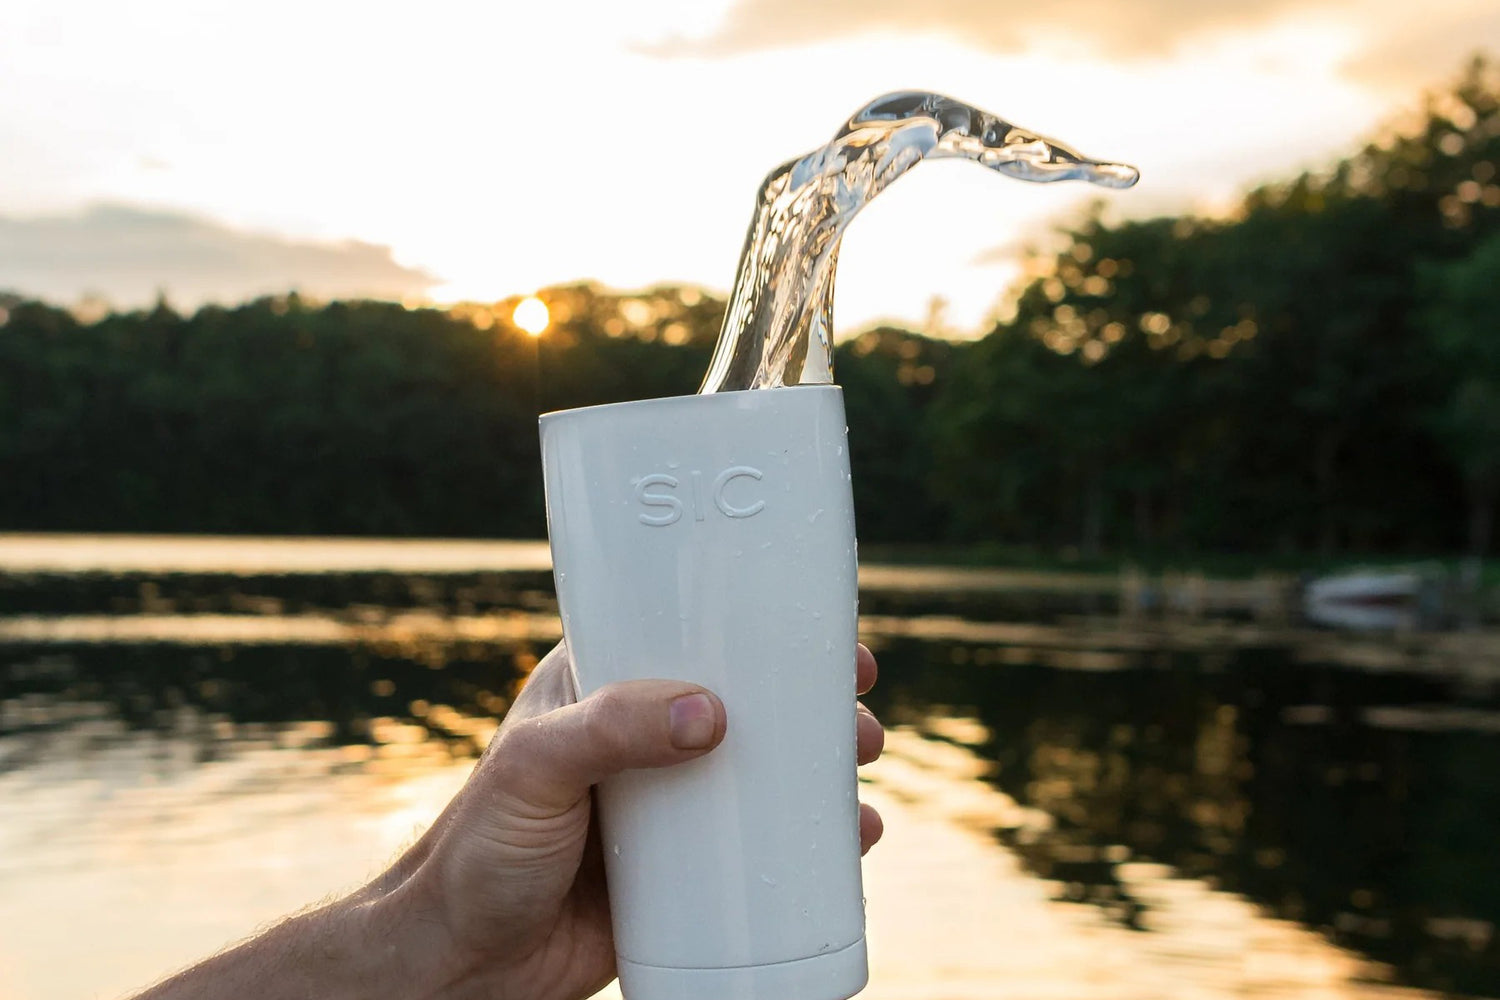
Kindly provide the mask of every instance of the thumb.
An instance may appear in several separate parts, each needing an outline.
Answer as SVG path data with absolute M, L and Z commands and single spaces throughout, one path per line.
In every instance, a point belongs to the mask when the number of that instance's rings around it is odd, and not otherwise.
M 522 802 L 548 813 L 563 813 L 588 794 L 590 787 L 606 777 L 628 769 L 661 767 L 681 763 L 704 755 L 722 741 L 726 728 L 726 711 L 717 697 L 703 688 L 681 681 L 643 680 L 609 684 L 579 702 L 528 719 L 506 734 L 497 750 L 496 763 L 502 773 L 498 777 L 508 791 Z

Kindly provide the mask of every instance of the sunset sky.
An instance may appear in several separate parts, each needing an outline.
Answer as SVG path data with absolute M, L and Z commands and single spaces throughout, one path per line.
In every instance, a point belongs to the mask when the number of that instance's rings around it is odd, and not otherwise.
M 1500 51 L 1500 7 L 1491 0 L 1311 0 L 1065 0 L 1021 5 L 1010 0 L 658 0 L 528 3 L 271 0 L 233 5 L 210 0 L 5 0 L 0 22 L 0 286 L 70 304 L 89 291 L 132 306 L 163 290 L 181 307 L 298 287 L 319 298 L 353 294 L 488 300 L 582 278 L 625 289 L 668 280 L 728 289 L 759 179 L 776 163 L 822 144 L 852 110 L 886 90 L 922 88 L 947 93 L 1102 157 L 1138 164 L 1143 182 L 1126 193 L 1021 184 L 962 163 L 925 164 L 899 183 L 850 228 L 842 258 L 837 320 L 845 332 L 884 317 L 921 325 L 934 296 L 946 299 L 951 332 L 976 331 L 1014 279 L 1020 248 L 1096 196 L 1124 215 L 1225 207 L 1249 184 L 1327 162 L 1454 73 L 1475 50 Z

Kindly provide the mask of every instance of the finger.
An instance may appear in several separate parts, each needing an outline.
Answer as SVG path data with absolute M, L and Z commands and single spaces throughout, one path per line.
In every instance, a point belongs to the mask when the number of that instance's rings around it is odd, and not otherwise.
M 725 709 L 717 697 L 699 686 L 677 681 L 645 680 L 610 684 L 575 704 L 527 720 L 501 736 L 494 754 L 497 781 L 513 796 L 544 814 L 562 813 L 586 796 L 590 787 L 604 778 L 628 769 L 668 766 L 700 757 L 720 743 L 726 730 Z
M 856 758 L 859 765 L 871 763 L 879 757 L 883 749 L 884 741 L 884 730 L 876 717 L 861 704 L 857 704 L 856 713 Z
M 883 819 L 875 808 L 867 804 L 861 803 L 859 810 L 859 826 L 861 850 L 862 855 L 868 852 L 881 838 L 883 834 Z
M 874 654 L 861 642 L 857 645 L 856 660 L 857 695 L 866 693 L 875 685 L 878 674 L 878 669 Z

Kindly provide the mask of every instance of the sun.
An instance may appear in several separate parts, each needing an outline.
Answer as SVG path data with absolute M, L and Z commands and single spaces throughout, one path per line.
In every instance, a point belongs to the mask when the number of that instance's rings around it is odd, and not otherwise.
M 529 296 L 519 301 L 515 307 L 512 316 L 513 324 L 533 337 L 539 337 L 546 331 L 550 322 L 550 313 L 545 303 L 536 296 Z

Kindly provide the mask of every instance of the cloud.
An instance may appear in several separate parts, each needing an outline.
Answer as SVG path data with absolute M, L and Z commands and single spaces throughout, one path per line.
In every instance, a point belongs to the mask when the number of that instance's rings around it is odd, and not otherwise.
M 940 32 L 977 48 L 1007 53 L 1021 52 L 1040 35 L 1081 37 L 1094 43 L 1103 54 L 1131 58 L 1164 55 L 1189 38 L 1228 29 L 1252 27 L 1269 22 L 1288 10 L 1305 10 L 1308 4 L 1293 0 L 1061 0 L 1021 3 L 1010 0 L 927 0 L 919 5 L 906 0 L 831 0 L 813 4 L 803 0 L 739 0 L 717 31 L 701 39 L 672 38 L 652 46 L 647 51 L 663 56 L 715 56 L 877 32 Z
M 649 54 L 666 57 L 713 57 L 861 35 L 922 33 L 942 35 L 981 50 L 1005 54 L 1023 53 L 1039 41 L 1062 41 L 1087 47 L 1090 55 L 1123 61 L 1167 57 L 1194 42 L 1265 27 L 1287 16 L 1336 19 L 1357 28 L 1365 42 L 1343 67 L 1350 79 L 1389 93 L 1442 83 L 1452 77 L 1467 57 L 1481 50 L 1500 51 L 1500 9 L 1490 0 L 1433 0 L 1414 6 L 1401 0 L 1149 0 L 1054 0 L 1022 3 L 1015 0 L 832 0 L 815 4 L 800 0 L 738 0 L 716 30 L 700 38 L 673 37 L 642 48 Z
M 1500 7 L 1486 6 L 1448 11 L 1412 11 L 1410 18 L 1396 30 L 1387 30 L 1376 42 L 1345 63 L 1344 70 L 1352 78 L 1381 89 L 1422 87 L 1450 81 L 1469 57 L 1487 51 L 1492 59 L 1500 53 Z
M 192 307 L 205 302 L 233 303 L 262 295 L 296 290 L 318 298 L 352 297 L 395 298 L 422 294 L 439 282 L 432 274 L 394 262 L 390 248 L 356 241 L 318 243 L 238 230 L 205 217 L 105 203 L 72 215 L 0 218 L 0 288 L 68 304 L 93 294 L 121 306 L 142 304 L 164 291 L 175 305 Z

